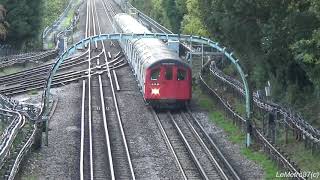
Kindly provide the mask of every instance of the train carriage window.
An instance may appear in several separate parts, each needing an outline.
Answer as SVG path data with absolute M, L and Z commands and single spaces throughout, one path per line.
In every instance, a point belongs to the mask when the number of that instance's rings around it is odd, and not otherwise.
M 185 80 L 186 78 L 186 71 L 183 69 L 178 69 L 177 74 L 177 80 Z
M 153 69 L 151 72 L 151 80 L 157 80 L 159 78 L 160 74 L 160 68 L 155 68 L 157 69 Z
M 173 68 L 169 66 L 170 67 L 166 67 L 165 74 L 165 79 L 168 80 L 172 80 L 173 76 Z

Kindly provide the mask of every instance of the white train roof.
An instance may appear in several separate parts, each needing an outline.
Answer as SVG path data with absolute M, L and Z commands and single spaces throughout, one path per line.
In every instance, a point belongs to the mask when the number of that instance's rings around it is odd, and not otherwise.
M 142 60 L 144 65 L 149 67 L 155 65 L 159 63 L 171 63 L 180 64 L 183 66 L 188 66 L 186 63 L 182 62 L 180 58 L 176 52 L 174 52 L 165 45 L 162 41 L 155 38 L 150 38 L 146 39 L 147 38 L 143 39 L 131 40 L 135 49 L 136 49 L 137 53 L 139 53 Z M 151 33 L 148 29 L 138 22 L 136 19 L 129 15 L 124 13 L 121 13 L 114 16 L 115 21 L 121 29 L 123 33 L 136 33 L 134 34 L 143 33 Z

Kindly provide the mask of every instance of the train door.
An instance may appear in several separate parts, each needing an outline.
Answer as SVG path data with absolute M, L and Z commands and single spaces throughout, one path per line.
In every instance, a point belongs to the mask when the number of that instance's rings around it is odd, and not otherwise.
M 191 87 L 190 72 L 187 68 L 181 67 L 176 67 L 175 85 L 176 91 L 176 98 L 179 99 L 187 99 L 191 98 Z
M 175 75 L 174 66 L 172 65 L 163 65 L 162 70 L 163 75 L 161 81 L 162 79 L 161 86 L 161 93 L 160 93 L 162 98 L 165 99 L 174 99 L 176 95 L 176 86 L 173 80 Z

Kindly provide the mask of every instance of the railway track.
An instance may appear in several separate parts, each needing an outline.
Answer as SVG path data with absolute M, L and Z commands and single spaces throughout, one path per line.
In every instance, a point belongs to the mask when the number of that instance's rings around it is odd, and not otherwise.
M 178 113 L 177 116 L 181 115 L 181 117 L 185 119 L 176 123 L 169 123 L 176 121 L 174 117 L 170 111 L 168 114 L 158 114 L 154 112 L 155 118 L 160 129 L 162 133 L 166 140 L 168 148 L 170 149 L 173 155 L 176 160 L 176 164 L 181 173 L 181 177 L 184 179 L 194 178 L 195 179 L 240 179 L 239 177 L 232 167 L 223 155 L 215 145 L 212 145 L 213 142 L 209 140 L 206 141 L 207 144 L 201 139 L 205 137 L 210 138 L 208 135 L 204 137 L 205 131 L 201 132 L 202 138 L 197 132 L 193 126 L 189 121 L 188 116 L 182 112 Z M 107 15 L 107 11 L 112 12 L 108 17 L 109 20 L 115 15 L 115 11 L 111 7 L 113 6 L 104 3 L 104 7 Z M 217 154 L 212 155 L 212 151 Z M 191 134 L 190 135 L 190 130 L 193 130 Z M 182 124 L 182 128 L 180 128 Z
M 3 76 L 0 77 L 0 83 L 4 84 L 2 85 L 6 85 L 9 83 L 23 81 L 28 81 L 28 80 L 33 78 L 36 77 L 40 78 L 41 77 L 45 78 L 49 71 L 51 67 L 54 63 L 49 63 L 51 64 L 47 64 L 43 65 L 33 68 L 25 70 L 15 73 Z M 88 53 L 86 52 L 81 55 L 76 57 L 67 59 L 62 65 L 62 68 L 58 70 L 62 71 L 78 65 L 84 63 L 84 56 Z
M 32 77 L 28 78 L 25 82 L 23 79 L 18 79 L 10 81 L 12 82 L 7 82 L 3 86 L 5 87 L 0 88 L 0 93 L 2 94 L 9 95 L 13 95 L 21 93 L 23 93 L 34 90 L 38 90 L 44 88 L 44 85 L 47 79 L 41 76 L 40 77 L 34 76 L 36 77 Z M 87 70 L 77 70 L 71 71 L 73 70 L 61 73 L 59 73 L 54 76 L 52 86 L 55 87 L 61 86 L 69 83 L 81 80 L 83 76 L 87 73 Z M 113 70 L 124 66 L 127 64 L 124 60 L 122 54 L 118 54 L 115 59 L 111 62 L 109 62 L 109 66 L 111 70 Z M 91 68 L 92 75 L 97 75 L 99 71 L 100 72 L 107 72 L 106 68 L 106 64 L 101 64 L 103 65 L 96 66 Z M 97 59 L 99 58 L 95 58 L 93 59 Z
M 91 50 L 89 54 L 87 76 L 82 80 L 83 86 L 81 130 L 81 141 L 80 164 L 80 179 L 135 179 L 134 173 L 124 131 L 122 125 L 121 118 L 117 102 L 113 80 L 114 75 L 110 73 L 114 67 L 123 65 L 123 62 L 119 61 L 122 58 L 119 52 L 111 61 L 111 53 L 106 51 L 106 46 L 104 42 L 98 42 L 93 44 L 88 44 L 88 48 L 102 49 L 102 57 L 93 60 L 91 57 Z M 101 29 L 98 15 L 96 9 L 96 1 L 88 1 L 87 8 L 87 36 L 101 34 Z M 97 67 L 96 76 L 93 76 L 91 69 L 93 67 Z M 108 114 L 106 111 L 109 109 Z
M 157 124 L 165 140 L 167 145 L 175 159 L 176 165 L 180 171 L 183 179 L 240 179 L 237 173 L 210 138 L 205 132 L 200 124 L 194 117 L 190 111 L 186 112 L 181 111 L 179 112 L 171 112 L 169 111 L 165 113 L 161 112 L 155 112 L 152 108 L 152 112 L 155 118 Z
M 36 62 L 40 60 L 48 59 L 52 57 L 56 56 L 58 51 L 55 48 L 54 50 L 50 50 L 42 52 L 37 52 L 27 53 L 16 55 L 9 56 L 0 58 L 0 68 L 2 68 L 14 65 L 15 64 L 22 64 L 28 62 Z

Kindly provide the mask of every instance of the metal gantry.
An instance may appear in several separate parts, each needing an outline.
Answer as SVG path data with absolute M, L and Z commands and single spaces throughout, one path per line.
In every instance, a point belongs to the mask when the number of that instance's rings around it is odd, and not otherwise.
M 187 42 L 197 43 L 207 45 L 215 49 L 225 55 L 231 62 L 236 68 L 241 77 L 242 82 L 244 85 L 245 93 L 246 111 L 247 117 L 246 121 L 247 125 L 247 130 L 246 143 L 247 147 L 250 146 L 251 113 L 251 98 L 249 89 L 249 85 L 246 78 L 247 76 L 244 72 L 239 62 L 239 60 L 234 57 L 232 51 L 231 53 L 227 52 L 225 47 L 220 47 L 218 43 L 206 38 L 200 36 L 186 35 L 175 34 L 155 33 L 134 34 L 118 33 L 112 34 L 104 34 L 88 37 L 84 39 L 73 45 L 59 57 L 53 66 L 49 74 L 45 87 L 45 91 L 43 95 L 42 105 L 42 109 L 40 117 L 47 115 L 47 111 L 49 104 L 50 95 L 50 91 L 52 80 L 56 72 L 67 57 L 77 50 L 77 48 L 83 47 L 89 43 L 94 42 L 109 40 L 127 40 L 131 39 L 152 38 L 156 38 L 162 40 L 172 40 L 182 42 L 182 41 Z

